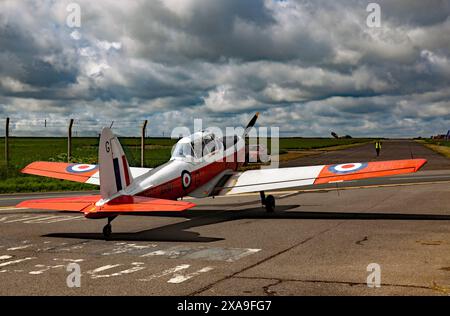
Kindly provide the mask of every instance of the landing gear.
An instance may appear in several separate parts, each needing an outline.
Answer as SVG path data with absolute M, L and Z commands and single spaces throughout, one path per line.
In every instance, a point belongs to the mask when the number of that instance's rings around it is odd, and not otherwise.
M 275 210 L 275 199 L 273 195 L 268 195 L 266 198 L 264 191 L 260 191 L 261 202 L 263 206 L 265 206 L 267 212 L 270 213 L 274 212 Z
M 117 216 L 111 216 L 113 217 L 108 217 L 108 223 L 104 226 L 103 230 L 103 234 L 106 240 L 109 240 L 111 236 L 112 232 L 112 227 L 111 223 L 115 218 Z

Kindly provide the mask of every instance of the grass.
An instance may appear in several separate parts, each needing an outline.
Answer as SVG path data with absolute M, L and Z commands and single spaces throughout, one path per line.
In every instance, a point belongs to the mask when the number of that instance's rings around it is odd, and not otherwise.
M 48 161 L 67 162 L 67 138 L 33 138 L 10 138 L 9 142 L 10 154 L 10 160 L 7 168 L 5 162 L 4 139 L 0 139 L 0 193 L 21 192 L 91 190 L 98 189 L 97 186 L 42 177 L 21 174 L 20 170 L 28 164 L 34 161 Z M 154 138 L 156 139 L 146 139 L 145 162 L 145 166 L 150 167 L 155 167 L 163 163 L 169 159 L 171 154 L 171 149 L 176 140 Z M 87 163 L 97 164 L 98 138 L 73 138 L 72 153 L 72 162 Z M 131 166 L 140 166 L 140 138 L 122 138 L 121 142 L 128 159 Z
M 10 161 L 7 169 L 4 157 L 4 139 L 0 138 L 0 193 L 23 192 L 77 190 L 93 190 L 99 187 L 80 183 L 21 174 L 20 170 L 28 164 L 34 161 L 54 161 L 67 162 L 67 138 L 34 138 L 10 138 L 9 142 L 10 154 Z M 332 148 L 339 149 L 346 146 L 351 146 L 369 141 L 365 139 L 339 139 L 317 138 L 281 138 L 279 144 L 281 154 L 288 154 L 287 158 L 291 159 L 305 154 L 300 151 L 324 148 Z M 170 159 L 172 146 L 176 143 L 176 140 L 165 138 L 148 138 L 145 142 L 145 167 L 156 167 Z M 97 164 L 98 138 L 73 138 L 72 153 L 72 162 Z M 140 138 L 121 138 L 120 140 L 131 166 L 140 166 Z M 270 151 L 270 140 L 268 145 Z
M 441 140 L 427 139 L 424 139 L 420 140 L 416 140 L 421 143 L 428 148 L 448 158 L 450 158 L 450 141 Z

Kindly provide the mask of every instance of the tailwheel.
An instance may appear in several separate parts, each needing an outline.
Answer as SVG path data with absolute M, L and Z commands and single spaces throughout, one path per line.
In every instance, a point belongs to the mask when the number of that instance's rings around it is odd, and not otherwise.
M 108 223 L 104 226 L 103 230 L 103 234 L 106 240 L 110 239 L 112 232 L 112 227 L 111 223 L 114 219 L 117 216 L 112 216 L 114 217 L 108 217 Z
M 112 225 L 108 223 L 108 224 L 104 226 L 103 230 L 103 234 L 105 238 L 105 239 L 109 239 L 111 237 L 112 231 Z

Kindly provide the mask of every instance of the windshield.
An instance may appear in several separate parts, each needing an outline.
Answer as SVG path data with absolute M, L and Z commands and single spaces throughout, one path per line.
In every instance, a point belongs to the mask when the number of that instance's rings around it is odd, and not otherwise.
M 180 158 L 191 157 L 193 156 L 193 152 L 192 147 L 190 143 L 178 143 L 175 147 L 175 148 L 172 154 L 172 158 Z

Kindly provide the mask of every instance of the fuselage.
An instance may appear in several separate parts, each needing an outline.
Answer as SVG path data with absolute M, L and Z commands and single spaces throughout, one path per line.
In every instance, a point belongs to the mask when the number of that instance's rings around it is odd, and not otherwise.
M 214 137 L 205 144 L 205 140 L 212 135 L 201 132 L 184 138 L 179 141 L 170 160 L 162 165 L 136 178 L 130 186 L 125 189 L 125 195 L 151 197 L 167 199 L 177 199 L 185 196 L 203 186 L 222 173 L 227 170 L 233 171 L 238 169 L 243 164 L 242 157 L 245 157 L 245 141 L 241 138 L 236 136 L 233 140 L 215 139 Z M 202 141 L 203 145 L 201 150 L 194 150 L 188 154 L 175 152 L 182 146 L 181 151 L 192 150 L 189 146 L 194 147 L 195 141 Z

